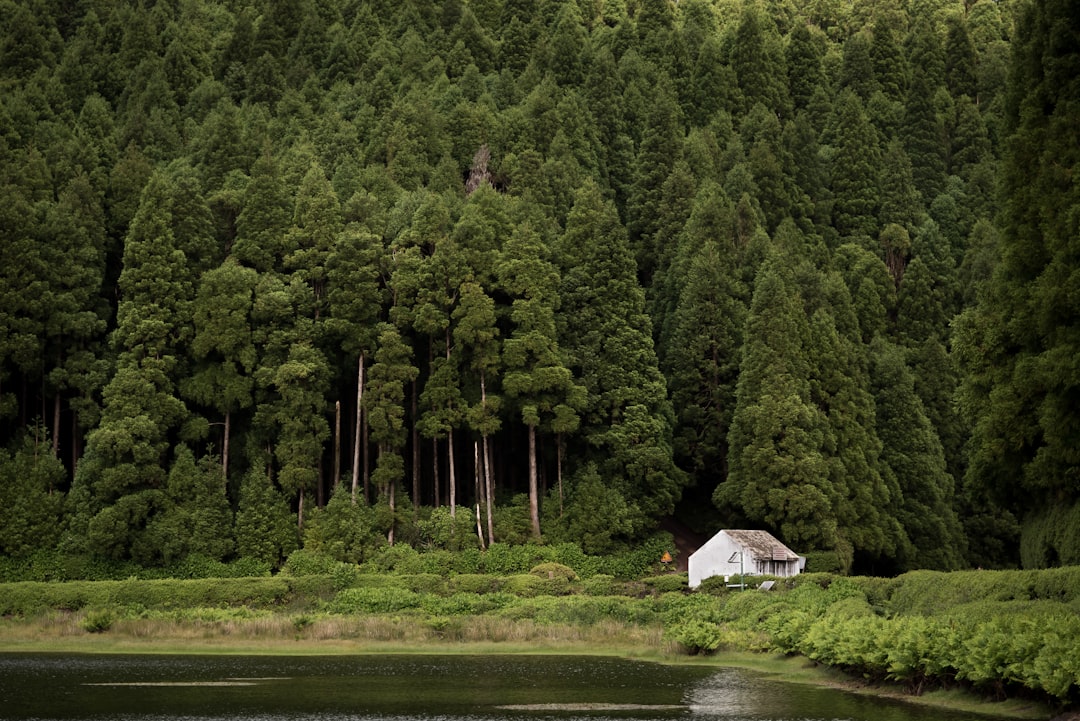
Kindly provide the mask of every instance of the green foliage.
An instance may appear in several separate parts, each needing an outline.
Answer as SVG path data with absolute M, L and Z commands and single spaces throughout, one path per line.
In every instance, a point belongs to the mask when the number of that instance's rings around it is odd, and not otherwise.
M 193 1 L 182 6 L 102 4 L 84 12 L 57 3 L 5 4 L 0 119 L 0 501 L 0 574 L 28 578 L 219 574 L 232 558 L 276 569 L 297 549 L 400 573 L 524 573 L 542 561 L 630 580 L 658 572 L 639 549 L 689 488 L 719 504 L 708 523 L 768 526 L 790 542 L 837 555 L 822 567 L 849 570 L 1075 562 L 1075 353 L 1075 112 L 1073 17 L 1060 2 L 1013 9 L 1008 3 L 902 4 L 704 2 L 498 3 L 270 3 L 263 7 Z M 483 554 L 472 508 L 494 507 L 494 539 L 529 550 Z M 469 432 L 493 453 L 492 493 L 474 488 Z M 377 556 L 384 540 L 453 555 Z M 356 507 L 330 494 L 350 465 Z M 874 357 L 875 336 L 905 352 Z M 340 443 L 330 424 L 340 408 Z
M 422 595 L 406 589 L 387 587 L 385 588 L 354 588 L 341 590 L 327 606 L 329 613 L 347 614 L 376 613 L 390 613 L 418 609 L 422 602 Z
M 668 574 L 644 578 L 641 582 L 660 593 L 684 591 L 688 589 L 688 579 L 686 573 L 679 573 L 675 574 Z
M 89 633 L 103 633 L 108 631 L 116 621 L 116 616 L 114 610 L 107 608 L 102 609 L 88 609 L 80 624 L 81 628 Z

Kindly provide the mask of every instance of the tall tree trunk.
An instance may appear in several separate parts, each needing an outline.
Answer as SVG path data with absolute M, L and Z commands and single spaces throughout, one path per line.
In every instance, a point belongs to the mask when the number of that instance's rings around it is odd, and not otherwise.
M 486 516 L 489 543 L 494 543 L 493 522 L 494 498 L 493 487 L 492 454 L 488 436 L 483 436 L 483 445 L 485 460 L 484 465 L 486 488 L 486 499 L 487 503 Z
M 78 420 L 77 414 L 73 410 L 71 417 L 71 477 L 74 478 L 81 450 Z
M 448 456 L 448 481 L 449 485 L 448 492 L 451 517 L 456 519 L 456 479 L 453 429 L 449 428 L 447 434 Z
M 226 410 L 224 421 L 224 429 L 222 455 L 222 463 L 223 481 L 227 489 L 228 479 L 228 471 L 230 444 L 231 420 L 231 412 Z
M 341 476 L 341 404 L 339 400 L 335 402 L 335 421 L 334 444 L 333 483 L 333 489 L 335 494 L 340 484 Z
M 302 536 L 304 521 L 304 494 L 302 490 L 299 493 L 297 520 L 297 525 L 298 533 Z
M 557 478 L 559 501 L 559 517 L 562 518 L 564 510 L 563 503 L 562 463 L 563 445 L 561 432 L 557 436 Z
M 364 411 L 361 417 L 362 421 L 362 467 L 363 491 L 365 503 L 370 503 L 370 474 L 369 451 L 369 429 L 366 420 L 366 411 Z
M 476 493 L 476 527 L 481 549 L 487 549 L 481 519 L 481 505 L 480 505 L 482 493 L 479 443 L 474 440 L 474 474 Z
M 417 427 L 418 405 L 418 382 L 414 379 L 411 385 L 411 419 L 412 425 L 411 429 L 412 451 L 412 501 L 414 508 L 418 508 L 421 502 L 420 491 L 421 467 L 421 452 L 419 432 Z
M 59 391 L 55 394 L 53 411 L 52 450 L 53 457 L 58 459 L 59 449 L 60 425 L 61 417 L 61 399 Z
M 539 539 L 541 534 L 539 515 L 537 464 L 536 441 L 536 429 L 534 425 L 528 425 L 529 453 L 529 494 L 530 516 L 532 527 L 532 534 L 534 538 Z
M 433 507 L 440 507 L 441 496 L 439 464 L 438 445 L 438 438 L 432 438 L 432 460 L 433 482 Z
M 351 487 L 353 504 L 355 505 L 360 475 L 361 430 L 362 422 L 362 409 L 364 374 L 364 354 L 360 353 L 358 363 L 356 411 L 353 445 L 353 457 Z M 365 500 L 367 495 L 365 482 Z
M 491 468 L 491 457 L 488 437 L 486 433 L 482 435 L 484 462 L 485 495 L 487 508 L 486 514 L 488 537 L 489 542 L 494 542 L 493 527 L 493 486 Z M 485 374 L 482 370 L 480 375 L 481 395 L 481 403 L 486 417 L 486 381 Z

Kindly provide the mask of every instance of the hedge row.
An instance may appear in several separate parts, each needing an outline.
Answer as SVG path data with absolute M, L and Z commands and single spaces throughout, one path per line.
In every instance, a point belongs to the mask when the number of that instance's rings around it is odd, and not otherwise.
M 270 607 L 284 605 L 292 596 L 310 596 L 333 593 L 327 579 L 292 579 L 281 577 L 257 577 L 236 579 L 81 581 L 58 583 L 36 582 L 19 582 L 0 585 L 0 615 L 26 615 L 52 609 L 76 611 L 88 607 L 117 606 L 136 606 L 151 609 L 169 609 L 235 606 Z
M 978 571 L 958 573 L 913 572 L 895 579 L 838 578 L 819 575 L 800 577 L 794 588 L 730 594 L 705 606 L 683 608 L 684 615 L 667 626 L 669 635 L 692 652 L 709 652 L 726 647 L 763 647 L 804 656 L 864 677 L 901 681 L 917 692 L 929 685 L 940 686 L 961 682 L 1001 697 L 1020 687 L 1065 702 L 1080 701 L 1080 568 L 1064 568 L 1044 571 Z

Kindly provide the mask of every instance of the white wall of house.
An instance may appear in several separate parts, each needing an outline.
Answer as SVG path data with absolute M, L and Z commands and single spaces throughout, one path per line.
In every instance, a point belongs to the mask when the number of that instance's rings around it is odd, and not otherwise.
M 736 577 L 741 573 L 748 575 L 770 575 L 782 577 L 794 576 L 799 573 L 805 562 L 801 557 L 796 561 L 777 561 L 770 558 L 754 558 L 754 552 L 728 535 L 726 531 L 720 531 L 688 558 L 689 588 L 696 588 L 705 579 L 714 576 Z

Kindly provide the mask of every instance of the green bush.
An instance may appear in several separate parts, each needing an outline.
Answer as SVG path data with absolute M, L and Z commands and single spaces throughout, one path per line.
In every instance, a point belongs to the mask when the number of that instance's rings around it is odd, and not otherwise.
M 549 560 L 546 556 L 550 551 L 543 547 L 529 544 L 523 545 L 511 545 L 497 542 L 491 544 L 483 555 L 482 564 L 482 572 L 499 575 L 508 575 L 525 573 L 538 564 L 545 561 Z
M 335 569 L 340 567 L 340 562 L 328 556 L 315 553 L 309 550 L 299 549 L 290 553 L 281 571 L 283 575 L 298 577 L 313 575 L 331 575 Z
M 533 567 L 529 572 L 536 577 L 547 579 L 560 579 L 569 582 L 577 581 L 578 577 L 574 570 L 569 567 L 559 563 L 551 562 L 544 562 Z
M 727 586 L 727 582 L 722 575 L 707 577 L 699 584 L 696 590 L 696 592 L 714 595 L 720 595 L 727 594 L 730 590 Z
M 503 580 L 502 590 L 513 595 L 525 598 L 531 598 L 543 595 L 562 595 L 569 592 L 569 583 L 564 579 L 542 579 L 536 576 L 528 574 L 517 574 L 519 575 L 508 576 Z
M 401 581 L 405 588 L 418 593 L 426 593 L 440 595 L 446 595 L 449 590 L 449 583 L 447 579 L 442 576 L 430 573 L 421 573 L 403 576 Z
M 641 579 L 643 583 L 661 593 L 668 592 L 683 591 L 688 590 L 688 575 L 685 573 L 677 573 L 673 574 L 668 574 Z
M 397 544 L 393 546 L 386 546 L 371 554 L 370 560 L 366 561 L 364 565 L 365 570 L 383 573 L 414 574 L 423 572 L 419 553 L 408 544 Z
M 451 589 L 456 592 L 461 592 L 482 594 L 493 593 L 499 590 L 501 585 L 500 579 L 494 576 L 479 574 L 460 574 L 462 575 L 452 576 L 449 581 Z
M 717 624 L 695 619 L 689 619 L 670 628 L 667 636 L 676 641 L 690 654 L 706 654 L 714 652 L 719 648 L 723 638 L 721 627 Z
M 103 633 L 111 629 L 116 620 L 116 614 L 114 610 L 109 608 L 95 608 L 87 611 L 80 624 L 81 628 L 90 633 Z
M 384 614 L 419 608 L 423 602 L 422 595 L 406 589 L 386 587 L 384 588 L 352 588 L 341 591 L 325 606 L 328 612 L 338 614 Z
M 804 570 L 807 573 L 821 573 L 840 574 L 844 572 L 844 565 L 839 553 L 835 551 L 814 551 L 805 553 L 806 563 Z
M 620 585 L 612 576 L 604 574 L 596 574 L 585 579 L 582 583 L 582 589 L 583 593 L 593 596 L 604 596 L 613 595 L 618 592 Z

